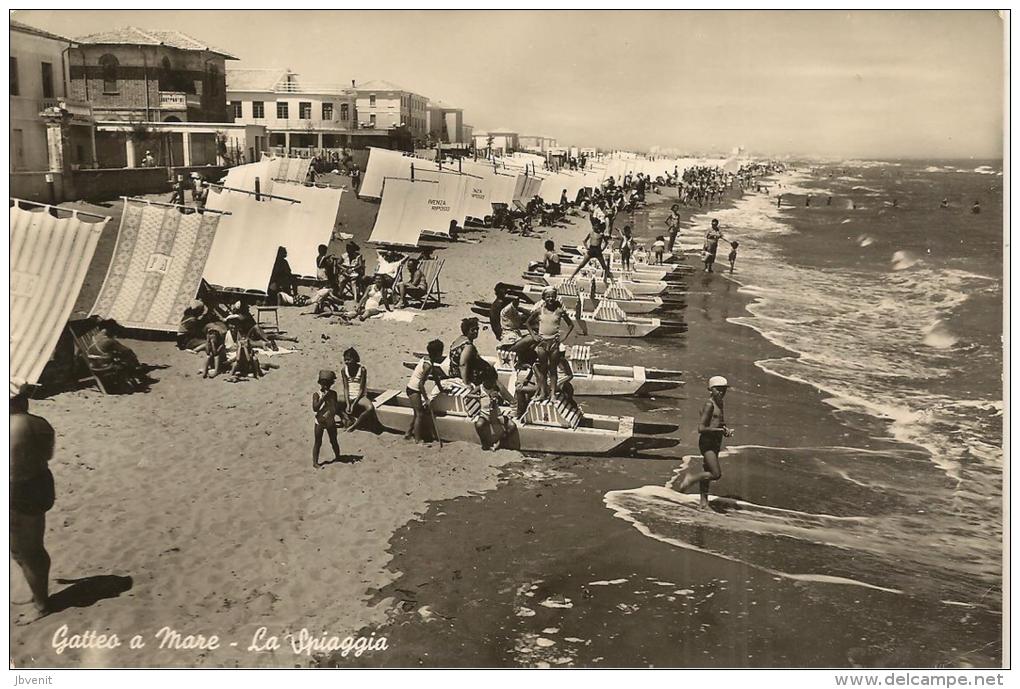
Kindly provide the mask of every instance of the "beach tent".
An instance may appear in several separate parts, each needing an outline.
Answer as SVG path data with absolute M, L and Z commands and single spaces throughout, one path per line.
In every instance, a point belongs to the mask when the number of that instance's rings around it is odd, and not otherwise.
M 518 175 L 504 172 L 497 172 L 492 179 L 492 187 L 490 195 L 490 203 L 497 204 L 511 205 L 514 199 Z
M 467 176 L 467 194 L 465 198 L 464 216 L 479 220 L 483 220 L 492 214 L 491 196 L 494 175 Z
M 389 178 L 385 180 L 380 209 L 377 215 L 369 241 L 373 243 L 414 247 L 418 246 L 422 225 L 421 216 L 428 212 L 428 199 L 437 192 L 438 182 L 422 180 L 413 181 L 401 178 Z
M 296 204 L 285 200 L 256 200 L 253 195 L 240 192 L 220 191 L 213 187 L 206 206 L 231 214 L 221 218 L 202 276 L 215 288 L 256 291 L 263 294 L 267 291 L 278 248 L 288 243 L 290 233 L 299 230 L 295 221 Z
M 288 262 L 294 275 L 313 277 L 317 276 L 318 245 L 330 243 L 337 224 L 343 190 L 339 188 L 283 182 L 278 182 L 274 187 L 274 194 L 300 202 L 289 206 L 286 224 L 274 230 L 278 239 L 278 245 L 286 248 L 288 252 Z
M 276 172 L 277 165 L 273 161 L 277 159 L 265 158 L 258 162 L 233 167 L 228 170 L 223 186 L 235 189 L 240 189 L 250 191 L 255 191 L 255 178 L 259 179 L 259 189 L 261 193 L 271 194 L 274 185 L 273 178 Z
M 221 217 L 219 213 L 182 212 L 183 207 L 152 203 L 139 199 L 125 199 L 116 245 L 101 290 L 90 314 L 114 319 L 127 328 L 166 332 L 176 332 L 183 311 L 197 295 L 206 263 Z
M 10 270 L 9 312 L 10 316 L 10 365 L 9 378 L 11 382 L 36 384 L 53 353 L 77 299 L 101 234 L 110 218 L 62 209 L 55 211 L 61 214 L 71 213 L 70 217 L 54 217 L 51 213 L 54 207 L 31 204 L 39 210 L 29 210 L 23 207 L 27 202 L 11 199 L 9 226 Z
M 420 171 L 438 170 L 438 165 L 433 161 L 403 155 L 400 151 L 376 148 L 370 148 L 369 157 L 359 193 L 359 197 L 380 198 L 383 192 L 383 181 L 387 178 L 410 178 L 413 165 L 416 179 Z
M 302 183 L 306 181 L 311 163 L 311 158 L 280 157 L 271 159 L 271 162 L 276 166 L 270 170 L 273 174 L 273 179 L 278 180 Z
M 446 172 L 440 173 L 437 185 L 427 187 L 430 191 L 423 206 L 412 206 L 420 231 L 450 237 L 449 227 L 453 220 L 463 227 L 465 219 L 464 208 L 469 176 Z

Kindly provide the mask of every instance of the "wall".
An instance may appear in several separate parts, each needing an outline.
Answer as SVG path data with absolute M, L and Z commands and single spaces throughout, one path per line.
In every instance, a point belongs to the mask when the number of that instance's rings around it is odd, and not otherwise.
M 66 47 L 66 43 L 28 34 L 12 29 L 9 33 L 10 43 L 10 57 L 16 58 L 17 62 L 19 95 L 9 97 L 11 155 L 9 159 L 9 170 L 40 171 L 49 169 L 45 123 L 37 116 L 42 109 L 43 92 L 41 63 L 46 62 L 52 64 L 53 84 L 53 97 L 61 97 L 65 95 L 64 87 L 62 50 Z M 18 160 L 14 130 L 20 130 L 21 160 Z
M 156 193 L 170 193 L 171 189 L 167 168 L 102 169 L 73 172 L 73 184 L 74 198 L 92 201 L 102 201 L 115 199 L 121 196 L 132 196 Z
M 10 186 L 9 193 L 11 197 L 46 203 L 51 203 L 49 187 L 46 181 L 46 172 L 12 172 L 9 176 Z M 53 173 L 56 198 L 56 203 L 71 197 L 65 192 L 64 186 L 65 182 L 64 177 L 61 173 Z

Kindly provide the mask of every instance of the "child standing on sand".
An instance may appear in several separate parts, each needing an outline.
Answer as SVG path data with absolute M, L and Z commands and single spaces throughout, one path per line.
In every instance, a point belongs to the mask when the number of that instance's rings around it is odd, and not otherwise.
M 730 273 L 732 274 L 734 270 L 734 266 L 737 255 L 737 251 L 739 244 L 738 240 L 730 242 L 731 246 L 731 250 L 728 255 L 728 259 L 730 264 Z
M 340 461 L 340 451 L 337 438 L 336 416 L 339 409 L 339 401 L 336 391 L 331 388 L 336 380 L 336 373 L 331 370 L 320 370 L 318 380 L 320 390 L 314 393 L 312 399 L 312 408 L 315 420 L 314 429 L 314 441 L 312 455 L 313 467 L 319 468 L 319 454 L 321 449 L 323 430 L 327 433 L 335 456 L 334 460 Z
M 413 371 L 406 388 L 406 393 L 411 403 L 413 411 L 413 418 L 411 426 L 405 434 L 405 440 L 413 437 L 416 444 L 424 442 L 424 424 L 426 408 L 430 401 L 425 390 L 425 381 L 430 378 L 435 382 L 438 390 L 442 392 L 440 380 L 442 376 L 438 365 L 443 359 L 444 343 L 437 339 L 429 342 L 427 346 L 427 355 L 421 358 Z

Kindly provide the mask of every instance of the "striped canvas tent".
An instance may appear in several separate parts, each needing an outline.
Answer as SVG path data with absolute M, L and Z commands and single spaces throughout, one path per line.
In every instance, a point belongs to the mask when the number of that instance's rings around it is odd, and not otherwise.
M 52 208 L 11 199 L 9 232 L 10 238 L 10 381 L 36 384 L 56 346 L 80 291 L 100 236 L 109 219 L 75 211 L 60 210 L 61 214 L 71 213 L 70 217 L 54 217 L 50 212 Z
M 140 199 L 125 199 L 116 247 L 98 298 L 90 313 L 117 320 L 124 327 L 165 332 L 175 332 L 184 309 L 196 296 L 221 215 L 217 213 L 182 212 L 180 207 L 152 204 Z

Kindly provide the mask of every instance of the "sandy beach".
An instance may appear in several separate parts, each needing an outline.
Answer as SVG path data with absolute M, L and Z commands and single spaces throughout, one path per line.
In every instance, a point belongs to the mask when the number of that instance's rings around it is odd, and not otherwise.
M 272 358 L 280 367 L 261 380 L 231 384 L 222 379 L 202 380 L 202 357 L 177 350 L 172 342 L 127 340 L 143 362 L 163 367 L 152 374 L 159 380 L 147 394 L 105 396 L 94 388 L 59 394 L 31 405 L 56 428 L 57 442 L 53 464 L 58 503 L 48 516 L 47 546 L 53 558 L 52 589 L 59 612 L 26 626 L 12 625 L 12 663 L 17 666 L 49 667 L 186 666 L 295 666 L 312 662 L 286 648 L 278 653 L 246 651 L 260 625 L 279 636 L 302 629 L 344 637 L 385 621 L 391 601 L 372 600 L 372 592 L 392 582 L 400 573 L 390 568 L 390 540 L 395 531 L 424 513 L 431 503 L 494 489 L 502 466 L 521 458 L 515 451 L 488 452 L 464 443 L 419 448 L 395 435 L 358 432 L 341 435 L 341 452 L 357 456 L 357 462 L 312 469 L 310 458 L 312 427 L 309 405 L 319 368 L 340 369 L 342 350 L 352 345 L 360 351 L 372 388 L 404 387 L 408 372 L 399 363 L 434 337 L 452 341 L 473 300 L 489 298 L 495 281 L 518 281 L 522 265 L 540 252 L 541 240 L 483 230 L 466 233 L 473 243 L 437 244 L 437 255 L 447 262 L 441 278 L 444 307 L 417 313 L 411 323 L 374 320 L 347 327 L 300 314 L 309 308 L 281 308 L 281 329 L 299 339 L 296 352 Z M 363 245 L 371 272 L 376 252 L 365 244 L 377 206 L 348 195 L 341 206 L 342 228 Z M 55 652 L 50 641 L 63 624 L 73 633 L 115 633 L 125 642 L 121 649 Z M 165 625 L 186 634 L 220 635 L 224 647 L 214 651 L 160 649 L 154 635 Z M 76 309 L 85 310 L 101 284 L 116 236 L 116 219 L 107 228 Z M 558 241 L 581 237 L 574 217 L 574 228 L 558 227 L 550 234 Z M 127 649 L 127 639 L 137 633 L 149 640 L 144 649 Z M 19 570 L 12 566 L 15 601 L 24 587 Z M 492 333 L 483 330 L 481 347 L 492 348 Z M 24 608 L 11 608 L 15 623 Z

